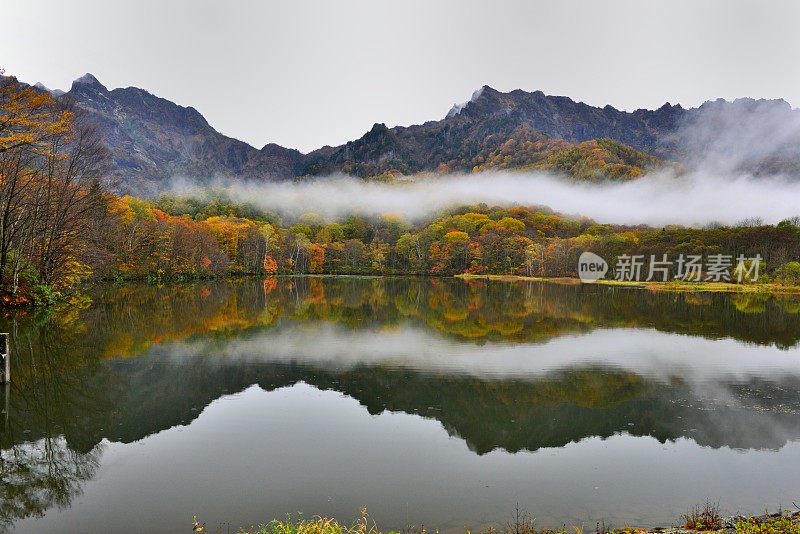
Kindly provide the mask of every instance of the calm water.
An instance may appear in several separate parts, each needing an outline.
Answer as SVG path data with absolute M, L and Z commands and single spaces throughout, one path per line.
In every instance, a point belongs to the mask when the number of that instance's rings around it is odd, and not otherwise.
M 93 306 L 56 317 L 7 317 L 0 326 L 14 335 L 14 381 L 6 392 L 0 438 L 0 523 L 15 532 L 188 532 L 193 514 L 222 532 L 298 511 L 352 520 L 364 505 L 385 529 L 423 523 L 449 532 L 507 520 L 516 502 L 536 516 L 538 524 L 672 524 L 688 507 L 709 497 L 729 512 L 770 510 L 800 497 L 800 300 L 754 296 L 661 294 L 605 287 L 446 280 L 346 278 L 281 278 L 154 288 L 145 286 L 110 288 L 95 296 Z

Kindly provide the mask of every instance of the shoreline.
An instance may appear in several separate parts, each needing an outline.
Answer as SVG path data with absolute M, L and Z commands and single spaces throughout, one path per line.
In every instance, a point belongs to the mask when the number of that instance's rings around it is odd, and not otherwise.
M 501 274 L 471 274 L 465 273 L 446 276 L 435 276 L 424 274 L 355 274 L 321 273 L 279 273 L 266 275 L 262 273 L 235 273 L 223 276 L 171 279 L 155 285 L 167 285 L 250 278 L 365 278 L 373 279 L 388 278 L 423 278 L 500 281 L 505 282 L 532 282 L 565 285 L 594 285 L 661 292 L 690 293 L 727 293 L 800 296 L 800 286 L 770 283 L 756 284 L 742 284 L 727 282 L 686 282 L 676 281 L 662 282 L 622 281 L 602 279 L 592 282 L 583 282 L 577 277 L 543 277 Z M 46 303 L 37 303 L 30 295 L 22 293 L 15 295 L 0 292 L 0 310 L 47 308 L 68 302 L 69 297 Z M 108 285 L 124 285 L 130 283 L 140 283 L 153 284 L 147 278 L 130 278 L 123 280 L 105 280 L 93 286 Z
M 568 285 L 596 285 L 663 292 L 701 292 L 724 293 L 761 293 L 773 295 L 800 295 L 800 286 L 788 286 L 770 283 L 760 284 L 739 284 L 728 282 L 680 282 L 676 281 L 662 282 L 619 281 L 602 279 L 592 282 L 582 282 L 579 278 L 567 277 L 535 277 L 519 275 L 488 275 L 458 274 L 453 277 L 465 280 L 486 280 L 510 282 L 521 281 Z
M 698 508 L 681 517 L 681 526 L 659 527 L 638 527 L 626 526 L 614 528 L 598 521 L 595 529 L 589 525 L 560 526 L 556 528 L 538 527 L 530 514 L 518 509 L 510 522 L 498 524 L 474 531 L 483 534 L 584 534 L 591 531 L 597 534 L 685 534 L 708 533 L 731 534 L 800 534 L 800 510 L 787 510 L 770 514 L 720 516 L 716 505 L 707 504 L 705 508 Z M 359 517 L 349 526 L 329 517 L 315 516 L 310 519 L 304 519 L 301 513 L 295 520 L 290 515 L 283 519 L 276 519 L 258 526 L 240 527 L 239 534 L 282 534 L 304 532 L 308 534 L 398 534 L 404 532 L 415 534 L 428 534 L 426 527 L 407 526 L 401 531 L 393 530 L 383 531 L 364 508 Z M 207 527 L 194 516 L 193 529 L 197 532 L 204 532 Z M 466 528 L 465 533 L 470 534 L 471 530 Z

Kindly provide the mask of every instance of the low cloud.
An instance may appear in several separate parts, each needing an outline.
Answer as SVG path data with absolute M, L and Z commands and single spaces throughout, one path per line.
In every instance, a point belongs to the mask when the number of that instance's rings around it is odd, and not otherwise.
M 235 201 L 250 203 L 262 209 L 290 216 L 314 213 L 331 220 L 353 213 L 365 215 L 401 214 L 410 219 L 420 219 L 456 206 L 481 203 L 492 205 L 543 205 L 563 213 L 587 216 L 603 223 L 664 225 L 673 224 L 700 226 L 713 222 L 733 224 L 746 218 L 758 217 L 771 224 L 800 213 L 800 182 L 779 177 L 726 176 L 702 173 L 689 173 L 678 176 L 665 171 L 627 182 L 580 183 L 544 173 L 490 172 L 475 174 L 419 177 L 402 183 L 377 183 L 341 175 L 296 182 L 246 183 L 219 183 Z M 203 195 L 202 188 L 184 180 L 177 180 L 172 191 L 183 194 Z
M 661 140 L 662 148 L 667 150 L 686 167 L 700 174 L 714 174 L 720 176 L 736 176 L 742 173 L 751 173 L 762 177 L 786 173 L 797 176 L 800 172 L 800 111 L 791 109 L 788 103 L 782 100 L 759 100 L 743 98 L 729 103 L 723 100 L 709 101 L 686 115 L 672 134 Z

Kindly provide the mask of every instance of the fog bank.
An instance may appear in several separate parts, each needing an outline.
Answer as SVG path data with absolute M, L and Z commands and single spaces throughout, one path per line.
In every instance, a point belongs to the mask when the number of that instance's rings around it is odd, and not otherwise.
M 757 217 L 770 224 L 800 214 L 800 182 L 775 177 L 727 176 L 693 173 L 677 176 L 667 171 L 648 174 L 642 178 L 626 182 L 580 183 L 545 173 L 491 172 L 476 174 L 419 177 L 398 183 L 377 183 L 341 175 L 295 182 L 249 183 L 216 183 L 226 189 L 235 201 L 253 204 L 262 209 L 290 216 L 312 213 L 331 219 L 354 213 L 365 215 L 397 214 L 412 219 L 419 219 L 452 207 L 483 202 L 489 205 L 544 205 L 562 213 L 586 216 L 603 223 L 664 225 L 673 224 L 700 226 L 713 222 L 735 224 L 743 219 Z M 202 195 L 202 188 L 184 180 L 176 180 L 172 191 L 179 194 Z

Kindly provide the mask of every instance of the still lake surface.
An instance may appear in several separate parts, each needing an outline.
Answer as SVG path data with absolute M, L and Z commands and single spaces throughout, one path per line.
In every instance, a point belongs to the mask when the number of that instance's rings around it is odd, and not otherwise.
M 5 392 L 0 432 L 0 525 L 13 532 L 189 532 L 193 514 L 220 532 L 299 512 L 334 516 L 349 523 L 364 505 L 384 529 L 412 524 L 456 532 L 508 520 L 516 503 L 531 512 L 539 525 L 670 525 L 692 505 L 711 498 L 727 512 L 759 512 L 800 500 L 800 301 L 797 297 L 658 293 L 620 288 L 515 282 L 339 277 L 290 277 L 158 287 L 132 285 L 101 290 L 90 307 L 52 316 L 6 317 L 0 328 L 13 333 L 13 382 Z

